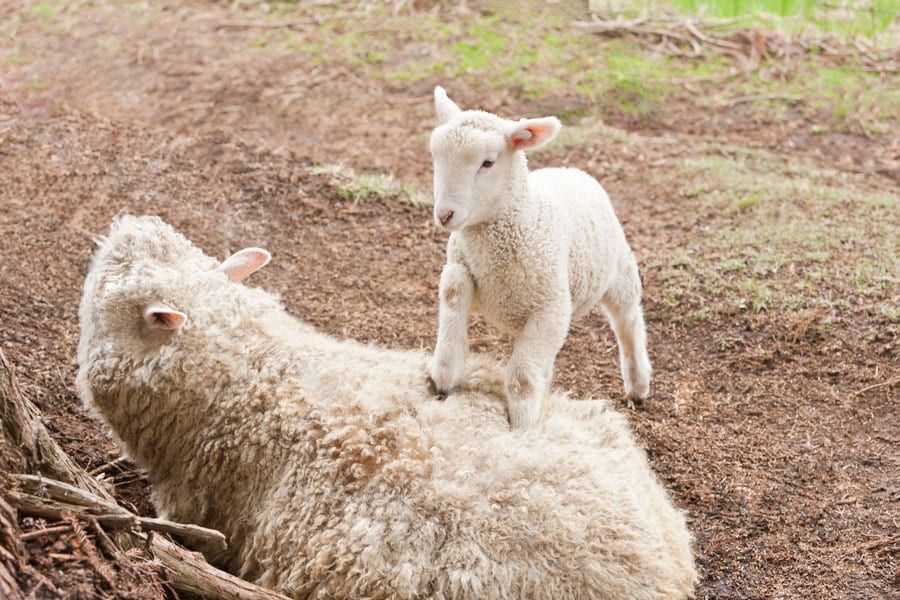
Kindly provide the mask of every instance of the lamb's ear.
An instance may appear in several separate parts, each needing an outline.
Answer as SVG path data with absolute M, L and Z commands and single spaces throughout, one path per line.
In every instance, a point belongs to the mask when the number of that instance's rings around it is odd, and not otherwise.
M 271 260 L 271 255 L 267 250 L 260 248 L 245 248 L 235 253 L 225 260 L 216 270 L 216 271 L 225 273 L 232 282 L 241 282 L 254 272 L 267 264 Z
M 555 116 L 531 119 L 523 119 L 510 125 L 507 134 L 510 147 L 517 150 L 538 148 L 553 140 L 561 128 L 561 122 Z
M 444 88 L 440 86 L 436 86 L 434 92 L 435 107 L 440 124 L 446 123 L 463 112 L 448 96 Z
M 153 302 L 146 307 L 143 314 L 144 319 L 148 327 L 152 329 L 177 330 L 181 328 L 187 321 L 187 315 L 168 306 L 159 302 Z

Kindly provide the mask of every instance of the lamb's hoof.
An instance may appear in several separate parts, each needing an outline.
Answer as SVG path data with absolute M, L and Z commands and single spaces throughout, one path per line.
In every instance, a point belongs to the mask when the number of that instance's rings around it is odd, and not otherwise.
M 631 410 L 635 410 L 646 409 L 648 406 L 648 401 L 646 396 L 643 397 L 639 396 L 626 396 L 626 404 L 627 408 Z
M 428 391 L 429 395 L 434 396 L 438 400 L 445 400 L 449 394 L 449 390 L 442 390 L 438 388 L 432 377 L 429 374 L 427 377 L 427 383 Z
M 510 402 L 508 406 L 509 419 L 512 430 L 523 430 L 528 429 L 534 426 L 538 423 L 540 416 L 540 403 L 518 402 Z

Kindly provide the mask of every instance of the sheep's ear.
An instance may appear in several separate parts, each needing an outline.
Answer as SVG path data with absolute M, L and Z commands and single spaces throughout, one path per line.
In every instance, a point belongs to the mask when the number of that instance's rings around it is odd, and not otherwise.
M 533 119 L 523 119 L 512 124 L 508 131 L 508 137 L 511 148 L 517 150 L 538 148 L 553 140 L 561 128 L 561 122 L 555 117 L 544 117 Z
M 267 250 L 260 248 L 245 248 L 235 253 L 225 260 L 215 271 L 225 273 L 232 282 L 241 282 L 254 272 L 267 264 L 271 260 L 271 255 Z
M 434 92 L 435 106 L 440 124 L 446 123 L 463 112 L 448 96 L 444 88 L 440 86 L 436 86 Z
M 143 315 L 145 322 L 150 329 L 179 330 L 187 321 L 187 315 L 168 306 L 162 303 L 155 302 L 148 305 L 145 309 Z

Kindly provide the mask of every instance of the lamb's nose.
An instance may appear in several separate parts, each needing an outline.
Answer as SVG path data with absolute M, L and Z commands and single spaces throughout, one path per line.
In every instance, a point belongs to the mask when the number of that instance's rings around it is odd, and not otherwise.
M 438 217 L 440 221 L 442 226 L 446 226 L 449 221 L 451 220 L 454 215 L 454 210 L 448 210 L 443 214 Z

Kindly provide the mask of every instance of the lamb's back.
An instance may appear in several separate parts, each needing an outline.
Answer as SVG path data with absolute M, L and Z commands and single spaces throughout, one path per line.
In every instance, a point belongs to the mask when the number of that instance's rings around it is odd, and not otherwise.
M 529 181 L 532 191 L 558 215 L 557 223 L 560 230 L 555 234 L 562 239 L 570 239 L 568 265 L 569 283 L 572 296 L 574 318 L 581 317 L 592 309 L 600 300 L 615 278 L 617 266 L 622 256 L 628 252 L 628 245 L 607 193 L 597 180 L 582 170 L 573 168 L 545 168 L 531 172 Z

